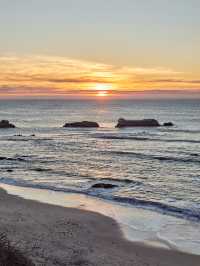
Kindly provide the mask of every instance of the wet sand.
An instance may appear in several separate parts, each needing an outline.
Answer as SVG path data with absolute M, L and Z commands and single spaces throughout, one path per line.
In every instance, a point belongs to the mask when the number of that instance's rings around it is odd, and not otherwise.
M 116 266 L 120 265 L 127 266 L 200 266 L 200 256 L 183 253 L 175 250 L 171 250 L 147 246 L 128 241 L 124 238 L 119 226 L 116 221 L 110 218 L 94 212 L 72 208 L 61 207 L 30 200 L 26 200 L 19 197 L 7 194 L 2 188 L 0 191 L 0 232 L 5 232 L 11 242 L 37 265 L 62 265 L 77 266 L 110 265 Z

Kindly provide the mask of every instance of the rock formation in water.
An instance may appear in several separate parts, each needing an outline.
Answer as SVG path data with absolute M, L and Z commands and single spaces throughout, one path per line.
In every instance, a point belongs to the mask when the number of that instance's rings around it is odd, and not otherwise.
M 150 119 L 136 120 L 128 120 L 121 118 L 118 121 L 118 122 L 116 126 L 117 128 L 130 127 L 159 127 L 160 125 L 158 121 L 154 119 Z
M 15 125 L 11 124 L 8 120 L 1 120 L 0 123 L 0 128 L 15 128 Z
M 171 122 L 166 122 L 162 125 L 168 127 L 170 127 L 175 125 Z
M 77 122 L 67 123 L 62 127 L 73 127 L 88 128 L 95 128 L 99 127 L 99 124 L 95 122 L 87 121 L 83 121 L 81 122 Z

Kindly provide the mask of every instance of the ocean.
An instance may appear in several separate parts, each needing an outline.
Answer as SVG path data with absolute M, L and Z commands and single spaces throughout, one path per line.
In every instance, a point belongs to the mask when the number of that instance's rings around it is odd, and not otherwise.
M 17 186 L 48 189 L 53 191 L 72 192 L 85 194 L 145 209 L 149 209 L 156 212 L 195 221 L 200 221 L 200 100 L 137 100 L 131 99 L 127 100 L 101 99 L 86 100 L 0 100 L 0 120 L 5 119 L 16 125 L 16 129 L 0 129 L 0 182 Z M 142 128 L 132 128 L 118 129 L 114 127 L 120 117 L 131 119 L 156 118 L 160 123 L 171 121 L 175 124 L 174 127 Z M 97 129 L 62 128 L 66 122 L 79 121 L 84 120 L 97 121 L 101 127 Z M 108 183 L 116 186 L 109 189 L 92 187 L 98 183 Z

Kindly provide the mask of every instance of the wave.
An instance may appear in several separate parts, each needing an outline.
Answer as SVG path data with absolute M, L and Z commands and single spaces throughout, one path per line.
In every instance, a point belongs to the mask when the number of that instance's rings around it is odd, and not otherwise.
M 153 141 L 168 142 L 179 142 L 190 143 L 194 143 L 199 144 L 200 142 L 200 140 L 185 139 L 150 139 Z
M 99 182 L 104 181 L 108 181 L 116 183 L 123 183 L 127 184 L 142 185 L 143 183 L 141 181 L 128 179 L 126 178 L 127 179 L 123 179 L 107 178 L 103 178 L 99 179 L 94 179 Z
M 150 154 L 146 154 L 137 152 L 129 151 L 120 151 L 110 150 L 107 150 L 103 151 L 98 151 L 101 153 L 106 155 L 109 154 L 119 156 L 129 156 L 144 160 L 156 160 L 162 162 L 174 162 L 187 163 L 191 163 L 200 164 L 200 155 L 197 153 L 190 153 L 184 157 L 177 157 L 163 156 Z M 23 155 L 19 156 L 17 155 L 13 157 L 0 156 L 0 161 L 16 162 L 27 163 L 39 163 L 43 164 L 48 162 L 49 163 L 53 162 L 54 164 L 56 160 L 56 158 L 42 157 L 41 158 L 37 156 L 27 156 Z M 49 172 L 53 174 L 59 174 L 66 175 L 66 171 L 57 171 L 54 169 L 49 168 L 45 168 L 38 166 L 40 167 L 33 167 L 26 170 L 30 170 L 40 172 Z M 91 176 L 84 176 L 84 177 L 93 179 L 93 177 Z
M 49 172 L 52 170 L 48 168 L 35 167 L 37 168 L 31 168 L 27 170 L 29 170 L 39 172 Z
M 126 178 L 122 179 L 112 178 L 106 178 L 108 177 L 102 178 L 96 178 L 92 176 L 94 175 L 84 174 L 86 175 L 81 174 L 81 176 L 79 173 L 67 172 L 63 170 L 57 170 L 49 168 L 46 168 L 37 167 L 33 168 L 26 169 L 29 171 L 43 172 L 47 172 L 51 175 L 55 175 L 63 176 L 71 178 L 75 177 L 87 179 L 88 181 L 95 182 L 99 182 L 97 183 L 104 182 L 110 182 L 113 184 L 122 185 L 120 186 L 129 185 L 139 186 L 143 185 L 143 182 Z M 3 169 L 6 170 L 8 169 Z
M 159 161 L 174 162 L 194 163 L 200 163 L 200 160 L 198 160 L 199 155 L 195 153 L 190 155 L 189 157 L 183 157 L 185 158 L 178 157 L 162 156 L 147 154 L 140 153 L 129 151 L 103 151 L 103 153 L 107 154 L 109 153 L 115 155 L 124 156 L 129 155 L 127 156 L 132 156 L 140 159 L 157 160 Z
M 44 172 L 48 172 L 50 175 L 70 177 L 72 178 L 73 177 L 85 178 L 89 180 L 94 180 L 94 178 L 93 178 L 89 175 L 80 175 L 79 173 L 67 172 L 64 170 L 59 170 L 48 168 L 34 167 L 36 168 L 30 168 L 26 169 L 29 171 Z
M 13 158 L 15 157 L 7 157 L 1 156 L 0 158 L 1 162 L 2 160 L 13 161 L 25 161 L 23 162 L 29 161 L 24 158 L 20 157 Z
M 103 135 L 98 134 L 100 135 L 96 135 L 93 137 L 100 139 L 117 140 L 125 140 L 142 141 L 148 141 L 165 142 L 177 142 L 194 143 L 200 143 L 200 140 L 184 139 L 172 139 L 156 138 L 142 137 L 132 136 L 108 135 Z
M 14 162 L 12 161 L 19 162 L 25 162 L 25 163 L 27 162 L 31 163 L 35 162 L 44 163 L 50 162 L 54 162 L 56 161 L 52 159 L 54 158 L 44 157 L 45 156 L 41 157 L 40 157 L 32 155 L 33 156 L 29 155 L 29 156 L 24 155 L 20 155 L 20 156 L 17 155 L 12 157 L 0 156 L 0 161 L 10 161 Z
M 147 141 L 152 139 L 145 137 L 137 137 L 127 136 L 107 135 L 108 136 L 104 135 L 98 135 L 100 136 L 96 136 L 96 138 L 103 139 L 109 139 L 113 140 L 111 139 L 116 140 L 114 139 L 119 140 L 142 140 L 140 141 L 144 140 L 143 141 L 147 140 Z
M 200 130 L 188 130 L 190 129 L 186 130 L 182 129 L 177 129 L 169 128 L 171 129 L 163 128 L 162 127 L 162 132 L 168 132 L 183 133 L 196 134 L 200 134 Z
M 192 209 L 178 207 L 176 206 L 166 204 L 161 202 L 151 201 L 144 200 L 132 197 L 132 198 L 128 197 L 114 196 L 103 193 L 97 192 L 95 190 L 84 190 L 72 189 L 61 187 L 58 188 L 50 185 L 42 184 L 36 184 L 25 181 L 22 181 L 11 178 L 0 178 L 0 183 L 2 183 L 16 186 L 23 187 L 42 189 L 50 190 L 58 192 L 72 193 L 85 194 L 91 196 L 113 201 L 130 205 L 136 207 L 153 211 L 161 213 L 165 215 L 168 215 L 180 218 L 182 218 L 194 221 L 200 221 L 200 211 L 196 209 L 190 208 Z
M 119 197 L 113 196 L 112 199 L 119 202 L 126 203 L 136 206 L 146 208 L 144 209 L 149 209 L 160 212 L 164 214 L 165 214 L 178 217 L 181 218 L 185 218 L 193 220 L 200 221 L 200 211 L 196 209 L 181 208 L 181 207 L 174 206 L 159 202 L 153 201 L 149 201 L 135 198 Z
M 0 141 L 6 141 L 21 142 L 27 142 L 31 141 L 34 142 L 49 141 L 54 140 L 51 138 L 44 138 L 46 137 L 37 138 L 34 136 L 11 136 L 7 137 L 2 137 L 1 136 Z
M 77 173 L 67 172 L 63 170 L 57 170 L 49 168 L 35 167 L 36 168 L 32 167 L 34 168 L 27 168 L 26 170 L 30 171 L 43 172 L 47 172 L 52 175 L 61 175 L 67 177 L 73 177 L 86 178 L 87 180 L 101 182 L 107 181 L 109 182 L 123 184 L 141 185 L 143 184 L 141 181 L 128 179 L 128 178 L 123 179 L 109 178 L 102 178 L 98 179 L 89 174 L 85 175 L 81 175 Z M 11 168 L 2 168 L 4 169 L 0 169 L 1 170 L 7 171 Z M 12 169 L 13 171 L 13 168 Z

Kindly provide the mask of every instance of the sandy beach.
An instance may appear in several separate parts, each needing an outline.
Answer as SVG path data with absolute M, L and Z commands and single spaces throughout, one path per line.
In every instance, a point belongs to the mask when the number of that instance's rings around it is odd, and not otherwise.
M 11 243 L 21 251 L 37 265 L 71 265 L 100 265 L 155 266 L 199 266 L 200 260 L 200 256 L 188 254 L 176 251 L 146 246 L 141 244 L 137 244 L 129 241 L 124 238 L 119 226 L 113 219 L 94 212 L 72 208 L 66 208 L 42 203 L 31 200 L 26 200 L 19 197 L 7 194 L 6 190 L 0 189 L 0 196 L 1 201 L 0 210 L 0 231 L 6 233 Z

